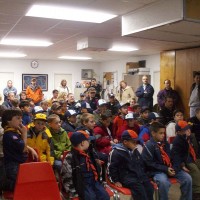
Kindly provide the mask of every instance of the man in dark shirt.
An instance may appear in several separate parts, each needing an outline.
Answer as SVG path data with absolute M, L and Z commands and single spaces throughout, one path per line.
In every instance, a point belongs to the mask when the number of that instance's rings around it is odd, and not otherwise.
M 175 109 L 174 108 L 174 102 L 172 97 L 165 97 L 165 101 L 164 105 L 161 109 L 159 114 L 160 114 L 161 119 L 161 123 L 165 125 L 167 125 L 167 123 L 173 120 L 173 113 Z
M 96 93 L 95 97 L 99 99 L 101 98 L 100 94 L 102 90 L 102 89 L 101 85 L 97 83 L 95 78 L 92 78 L 91 81 L 91 87 L 94 87 L 96 91 Z

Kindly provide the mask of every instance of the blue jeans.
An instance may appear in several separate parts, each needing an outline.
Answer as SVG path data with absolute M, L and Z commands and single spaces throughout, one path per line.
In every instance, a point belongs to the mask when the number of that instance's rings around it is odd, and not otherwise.
M 6 177 L 5 183 L 3 184 L 3 188 L 6 192 L 7 190 L 10 191 L 14 191 L 14 189 L 17 177 L 19 167 L 19 163 L 13 162 L 8 162 L 10 163 L 5 163 L 5 167 Z
M 55 160 L 54 163 L 54 168 L 60 173 L 62 165 L 62 161 L 60 160 Z
M 178 181 L 180 183 L 181 195 L 180 200 L 192 200 L 192 179 L 190 175 L 182 170 L 181 170 L 174 176 Z M 168 200 L 168 195 L 169 189 L 171 185 L 170 180 L 169 182 L 168 176 L 164 173 L 157 173 L 154 177 L 154 179 L 158 185 L 159 189 L 159 199 L 162 200 Z
M 131 181 L 124 184 L 123 182 L 123 185 L 131 190 L 132 196 L 134 200 L 153 200 L 154 189 L 151 183 L 149 182 L 151 181 L 147 181 L 141 182 L 139 180 L 136 182 L 131 182 Z
M 92 178 L 86 179 L 88 180 L 83 182 L 85 182 L 85 186 L 83 187 L 85 187 L 84 194 L 86 200 L 110 200 L 110 198 L 108 194 L 100 182 L 96 181 Z

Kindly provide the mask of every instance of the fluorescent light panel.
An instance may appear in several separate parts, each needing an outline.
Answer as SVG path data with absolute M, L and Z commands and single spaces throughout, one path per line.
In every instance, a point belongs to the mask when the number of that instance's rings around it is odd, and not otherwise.
M 79 9 L 75 8 L 65 7 L 52 6 L 38 5 L 33 5 L 30 9 L 26 14 L 26 16 L 36 17 L 49 18 L 66 20 L 77 21 L 88 22 L 97 23 L 101 23 L 108 20 L 113 18 L 117 16 L 118 15 L 114 15 L 106 13 L 88 10 Z
M 137 48 L 122 46 L 114 46 L 111 48 L 107 50 L 112 51 L 126 52 L 129 52 L 139 50 Z
M 26 57 L 27 55 L 21 53 L 11 52 L 0 52 L 0 57 L 11 58 L 17 58 L 22 57 Z
M 63 59 L 76 60 L 89 60 L 93 58 L 89 57 L 85 57 L 71 56 L 61 56 L 57 58 Z
M 51 45 L 54 44 L 48 41 L 43 40 L 27 39 L 2 39 L 0 42 L 0 44 L 5 45 L 21 46 L 35 46 L 46 47 Z

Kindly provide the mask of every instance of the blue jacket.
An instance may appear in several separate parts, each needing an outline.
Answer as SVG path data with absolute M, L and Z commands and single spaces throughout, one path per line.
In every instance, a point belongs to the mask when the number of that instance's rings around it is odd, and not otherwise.
M 149 180 L 145 172 L 145 166 L 141 156 L 137 149 L 136 149 L 132 151 L 128 149 L 122 144 L 116 144 L 113 148 L 112 152 L 111 150 L 108 166 L 108 173 L 110 178 L 112 182 L 119 182 L 123 184 L 130 182 L 136 182 L 140 181 L 141 182 Z
M 160 150 L 156 141 L 152 138 L 144 145 L 142 153 L 142 157 L 145 162 L 147 166 L 147 169 L 150 175 L 150 176 L 154 176 L 156 173 L 161 172 L 167 173 L 168 171 L 168 166 L 165 165 L 162 158 L 160 151 Z M 170 156 L 170 147 L 168 143 L 166 141 L 164 149 L 166 153 Z
M 23 112 L 22 117 L 22 123 L 25 127 L 26 126 L 30 123 L 31 123 L 31 118 L 29 114 L 30 113 Z
M 68 121 L 64 121 L 62 124 L 62 127 L 65 131 L 70 132 L 75 132 L 76 127 L 72 124 L 71 125 Z
M 147 93 L 144 93 L 144 89 L 142 84 L 136 91 L 136 95 L 138 98 L 138 102 L 141 107 L 146 106 L 148 106 L 151 110 L 153 107 L 153 100 L 154 88 L 149 84 L 147 84 L 145 91 L 146 89 Z
M 186 135 L 182 135 L 178 134 L 177 135 L 174 140 L 173 143 L 171 151 L 171 155 L 173 166 L 173 167 L 176 172 L 181 170 L 182 166 L 183 166 L 187 163 L 195 162 L 194 161 L 192 157 L 189 152 L 189 144 L 187 140 Z
M 3 136 L 3 151 L 4 155 L 5 163 L 13 162 L 20 163 L 18 164 L 23 163 L 25 162 L 27 158 L 27 154 L 25 153 L 24 152 L 25 143 L 24 142 L 21 138 L 21 135 L 16 132 L 10 131 L 6 132 L 5 132 Z
M 148 141 L 149 140 L 151 135 L 150 132 L 149 126 L 143 125 L 145 126 L 141 126 L 140 128 L 139 137 L 139 141 L 142 146 L 146 141 Z

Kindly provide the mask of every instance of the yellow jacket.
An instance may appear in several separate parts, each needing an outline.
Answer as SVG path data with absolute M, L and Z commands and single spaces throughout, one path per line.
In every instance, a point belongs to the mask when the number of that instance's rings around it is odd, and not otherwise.
M 37 136 L 34 131 L 34 127 L 30 127 L 28 130 L 27 137 L 27 145 L 37 150 L 39 155 L 39 160 L 42 162 L 49 162 L 53 165 L 54 160 L 53 153 L 53 147 L 51 137 L 49 137 L 45 131 L 40 132 Z

